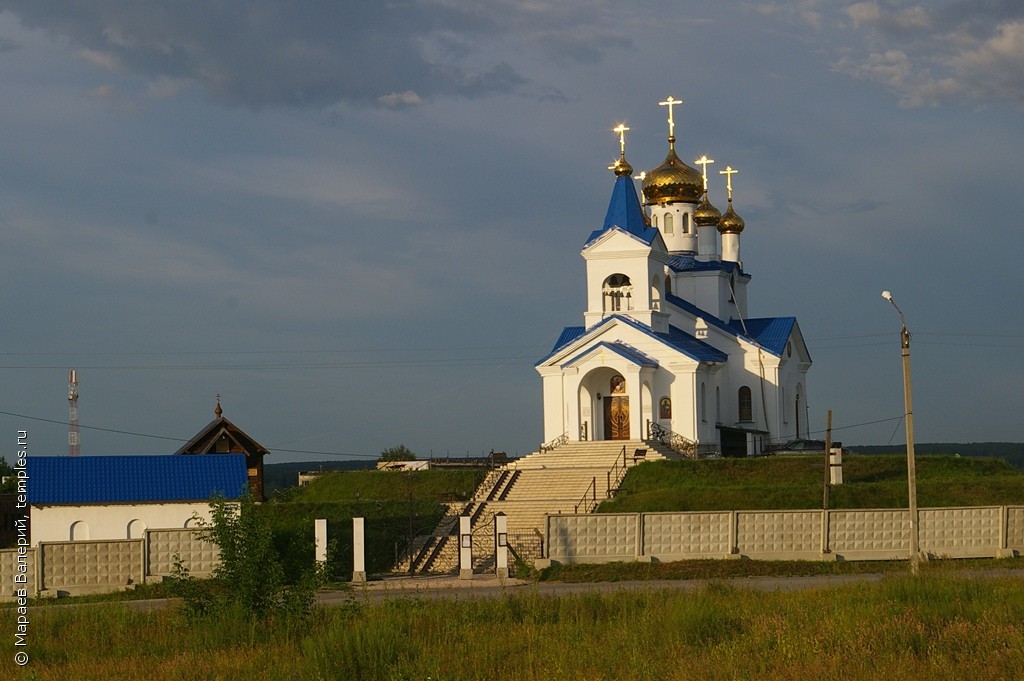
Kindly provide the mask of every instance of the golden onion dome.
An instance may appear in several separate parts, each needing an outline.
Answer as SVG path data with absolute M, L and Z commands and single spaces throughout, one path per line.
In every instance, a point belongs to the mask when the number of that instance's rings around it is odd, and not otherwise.
M 610 168 L 617 177 L 630 177 L 633 173 L 633 167 L 626 161 L 624 153 Z
M 684 163 L 677 155 L 674 149 L 674 145 L 670 145 L 670 150 L 664 162 L 659 166 L 647 174 L 643 181 L 642 191 L 648 204 L 681 202 L 696 203 L 700 200 L 703 193 L 703 178 L 700 172 Z
M 745 221 L 734 211 L 731 200 L 726 211 L 722 216 L 718 224 L 718 231 L 723 234 L 729 233 L 738 234 L 742 232 L 745 226 Z
M 721 219 L 722 215 L 720 211 L 708 201 L 706 193 L 705 193 L 702 201 L 694 210 L 692 215 L 694 223 L 698 226 L 717 226 Z

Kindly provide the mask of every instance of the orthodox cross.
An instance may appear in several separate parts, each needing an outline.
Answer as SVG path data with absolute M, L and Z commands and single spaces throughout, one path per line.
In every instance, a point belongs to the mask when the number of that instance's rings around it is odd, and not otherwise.
M 668 112 L 669 134 L 670 138 L 674 138 L 674 122 L 673 107 L 678 104 L 682 104 L 682 100 L 675 100 L 672 96 L 668 96 L 667 100 L 659 103 L 659 105 L 666 106 L 668 107 Z
M 734 169 L 730 166 L 727 165 L 725 170 L 718 172 L 721 174 L 725 174 L 727 177 L 727 183 L 728 201 L 732 202 L 732 187 L 731 178 L 732 174 L 738 173 L 738 170 Z
M 699 158 L 695 160 L 695 164 L 702 167 L 703 187 L 704 192 L 707 192 L 707 166 L 714 163 L 714 159 L 709 159 L 705 153 Z
M 619 137 L 620 147 L 620 154 L 624 159 L 625 151 L 625 132 L 631 129 L 627 127 L 621 123 L 616 127 L 612 131 L 618 133 Z

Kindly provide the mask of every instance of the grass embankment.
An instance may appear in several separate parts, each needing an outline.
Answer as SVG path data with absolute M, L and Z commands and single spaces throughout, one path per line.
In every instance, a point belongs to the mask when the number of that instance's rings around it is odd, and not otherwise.
M 597 511 L 607 513 L 630 512 L 789 509 L 821 509 L 823 497 L 824 461 L 815 457 L 765 457 L 749 459 L 724 459 L 697 461 L 663 461 L 647 463 L 630 469 L 615 498 L 602 503 Z M 916 461 L 918 507 L 982 506 L 1024 503 L 1024 473 L 1001 461 L 947 456 L 920 456 Z M 847 455 L 843 461 L 843 484 L 831 487 L 829 508 L 906 508 L 908 504 L 906 458 L 901 456 Z
M 190 621 L 175 609 L 136 613 L 116 604 L 34 610 L 31 614 L 28 667 L 4 678 L 148 681 L 191 679 L 447 679 L 692 679 L 781 678 L 856 679 L 1017 678 L 1024 664 L 1024 591 L 1014 579 L 979 580 L 928 574 L 920 578 L 892 577 L 882 582 L 800 592 L 757 592 L 718 582 L 695 592 L 659 590 L 547 597 L 528 592 L 482 601 L 443 601 L 409 598 L 372 605 L 356 604 L 317 611 L 309 620 L 291 625 L 269 622 L 250 624 L 228 618 Z M 13 632 L 14 612 L 0 612 L 0 625 Z
M 268 514 L 278 550 L 287 562 L 311 560 L 313 555 L 315 518 L 327 518 L 329 541 L 336 543 L 338 557 L 330 565 L 335 577 L 348 580 L 351 575 L 352 517 L 365 517 L 366 566 L 369 573 L 387 572 L 393 565 L 397 554 L 404 551 L 411 531 L 414 536 L 430 533 L 445 514 L 444 502 L 469 499 L 486 472 L 479 470 L 428 470 L 412 472 L 344 471 L 328 473 L 305 487 L 292 489 L 260 507 L 260 511 Z M 286 565 L 286 572 L 294 572 L 299 565 Z

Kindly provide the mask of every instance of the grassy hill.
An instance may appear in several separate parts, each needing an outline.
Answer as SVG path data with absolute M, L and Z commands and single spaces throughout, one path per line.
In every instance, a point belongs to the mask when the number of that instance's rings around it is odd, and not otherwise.
M 345 557 L 332 562 L 338 577 L 348 579 L 351 573 L 352 517 L 365 517 L 367 571 L 374 573 L 386 571 L 393 565 L 396 555 L 405 550 L 409 537 L 430 533 L 444 515 L 446 501 L 468 500 L 486 472 L 481 469 L 435 470 L 408 473 L 375 471 L 337 471 L 326 474 L 307 486 L 291 488 L 260 507 L 260 511 L 268 514 L 279 553 L 295 561 L 295 565 L 285 567 L 290 571 L 297 571 L 301 562 L 313 555 L 315 518 L 327 518 L 329 542 L 336 543 L 338 555 Z
M 752 459 L 730 459 L 652 462 L 630 469 L 616 497 L 601 504 L 597 512 L 627 512 L 790 509 L 822 508 L 824 461 L 815 457 L 765 457 Z M 919 507 L 933 507 L 1024 504 L 1024 474 L 1001 460 L 945 456 L 917 456 L 917 492 Z M 906 458 L 898 455 L 847 455 L 843 463 L 844 485 L 831 487 L 830 508 L 905 508 L 908 504 Z

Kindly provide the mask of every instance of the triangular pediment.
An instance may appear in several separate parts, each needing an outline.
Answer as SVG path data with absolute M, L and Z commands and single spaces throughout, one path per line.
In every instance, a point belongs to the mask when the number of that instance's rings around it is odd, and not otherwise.
M 670 334 L 658 334 L 638 322 L 620 315 L 612 315 L 581 333 L 573 334 L 570 340 L 536 364 L 536 368 L 549 367 L 566 367 L 592 356 L 598 351 L 607 352 L 609 357 L 621 358 L 640 365 L 654 365 L 667 361 L 678 362 L 725 361 L 726 355 L 708 345 L 677 329 L 672 329 Z
M 226 418 L 220 416 L 206 426 L 187 443 L 176 452 L 176 454 L 242 453 L 251 456 L 263 456 L 269 454 L 268 450 Z
M 595 256 L 610 255 L 658 253 L 668 255 L 662 236 L 654 229 L 654 239 L 650 241 L 616 226 L 599 233 L 585 245 L 581 252 L 585 258 Z

